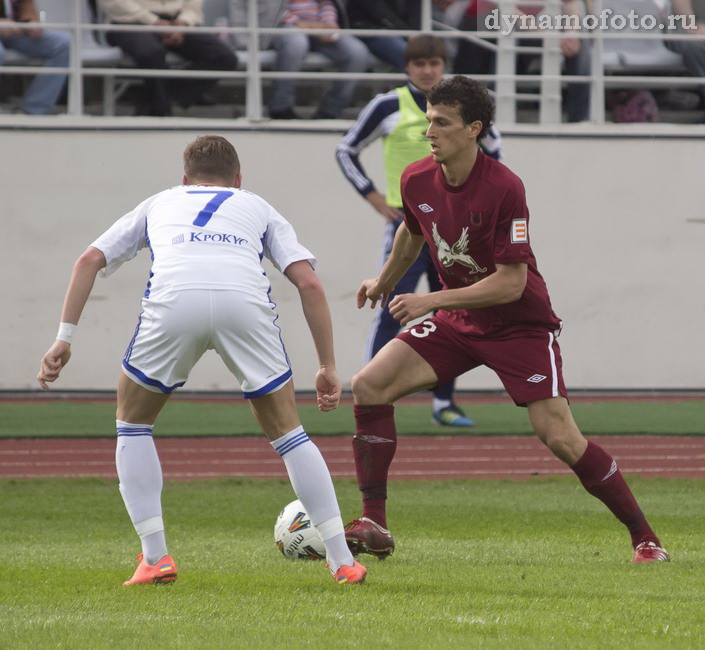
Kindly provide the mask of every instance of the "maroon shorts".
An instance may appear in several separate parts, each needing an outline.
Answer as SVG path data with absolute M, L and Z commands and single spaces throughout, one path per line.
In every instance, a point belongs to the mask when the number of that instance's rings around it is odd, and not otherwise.
M 435 371 L 440 386 L 464 373 L 481 365 L 487 366 L 498 375 L 508 393 L 517 405 L 523 406 L 532 401 L 559 396 L 568 397 L 562 374 L 562 363 L 559 346 L 552 331 L 526 331 L 510 335 L 502 339 L 474 338 L 460 332 L 447 322 L 434 317 L 425 320 L 396 336 L 415 350 Z

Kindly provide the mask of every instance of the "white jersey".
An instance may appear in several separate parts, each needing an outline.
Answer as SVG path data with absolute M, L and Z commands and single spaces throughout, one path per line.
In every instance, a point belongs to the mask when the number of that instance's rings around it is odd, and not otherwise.
M 221 289 L 245 292 L 269 302 L 268 292 L 271 287 L 260 262 L 265 255 L 281 273 L 293 262 L 307 260 L 315 268 L 316 260 L 310 251 L 300 244 L 292 227 L 275 209 L 259 196 L 243 189 L 209 186 L 177 186 L 150 197 L 120 219 L 91 245 L 102 251 L 106 259 L 106 267 L 100 272 L 103 277 L 110 275 L 124 262 L 131 259 L 146 245 L 150 248 L 153 260 L 150 281 L 144 296 L 153 297 L 184 289 Z

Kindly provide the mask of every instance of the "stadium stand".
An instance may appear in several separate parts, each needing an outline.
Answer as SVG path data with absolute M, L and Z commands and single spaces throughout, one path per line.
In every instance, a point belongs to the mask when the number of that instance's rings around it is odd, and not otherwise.
M 81 48 L 80 52 L 82 64 L 86 66 L 104 66 L 120 63 L 124 58 L 119 48 L 114 48 L 101 43 L 93 30 L 83 30 L 81 38 Z M 60 23 L 69 25 L 73 23 L 73 4 L 71 0 L 35 0 L 35 4 L 41 15 L 43 22 L 52 23 Z M 36 62 L 12 50 L 5 58 L 4 65 L 30 65 Z M 87 0 L 80 0 L 81 12 L 80 19 L 82 23 L 89 23 L 94 22 L 93 13 Z
M 632 34 L 636 32 L 655 33 L 660 36 L 649 39 L 628 38 L 604 40 L 603 58 L 605 74 L 612 76 L 631 76 L 668 77 L 673 84 L 668 89 L 645 82 L 641 87 L 630 86 L 628 90 L 614 88 L 607 98 L 615 121 L 692 121 L 701 117 L 700 113 L 690 113 L 699 106 L 699 96 L 693 87 L 678 88 L 680 78 L 687 78 L 688 72 L 683 57 L 666 46 L 666 31 L 657 27 L 666 24 L 670 6 L 666 0 L 603 0 L 602 9 L 611 12 L 612 17 L 629 17 L 630 13 L 641 26 L 629 30 Z M 644 25 L 645 18 L 658 29 L 647 29 Z M 607 33 L 617 33 L 613 21 Z
M 98 113 L 107 116 L 125 113 L 125 105 L 130 97 L 129 90 L 140 77 L 129 73 L 136 66 L 120 49 L 106 44 L 105 31 L 101 29 L 88 29 L 87 25 L 102 22 L 88 0 L 80 0 L 80 23 L 85 26 L 80 30 L 80 69 L 73 74 L 86 80 L 86 91 L 80 83 L 79 109 L 68 107 L 68 112 L 84 113 L 83 102 L 89 101 L 86 95 L 91 95 L 91 113 L 95 113 L 95 95 L 99 98 Z M 666 47 L 663 35 L 655 36 L 652 29 L 645 39 L 623 38 L 604 38 L 602 58 L 606 89 L 620 88 L 623 76 L 626 88 L 639 88 L 638 81 L 626 77 L 644 76 L 662 83 L 644 82 L 643 88 L 651 88 L 659 100 L 665 93 L 656 92 L 655 88 L 696 88 L 689 78 L 681 56 Z M 234 23 L 231 0 L 204 0 L 205 26 L 222 29 L 218 35 L 231 43 L 235 42 L 232 28 L 247 26 Z M 242 48 L 246 35 L 237 48 L 239 76 L 233 75 L 222 81 L 229 91 L 221 93 L 223 102 L 242 105 L 247 74 L 252 81 L 253 68 L 249 51 Z M 669 10 L 664 0 L 603 0 L 595 6 L 623 15 L 632 10 L 639 15 L 665 16 Z M 54 28 L 67 30 L 74 22 L 74 0 L 35 0 L 45 22 L 63 25 Z M 371 71 L 376 73 L 361 83 L 356 108 L 362 106 L 371 93 L 378 92 L 396 83 L 390 67 L 377 59 Z M 267 76 L 273 69 L 275 53 L 271 48 L 257 51 L 256 81 L 265 94 L 272 82 Z M 324 81 L 329 80 L 335 72 L 330 60 L 317 52 L 307 54 L 302 71 L 303 73 L 320 72 L 328 74 Z M 445 20 L 432 26 L 452 34 L 462 9 L 468 4 L 466 0 L 458 0 L 446 10 Z M 8 51 L 2 67 L 14 68 L 10 73 L 21 74 L 20 69 L 40 64 L 13 51 Z M 309 95 L 308 89 L 314 88 L 312 103 L 316 101 L 316 89 L 324 84 L 306 78 L 306 91 L 297 96 L 306 100 Z M 693 120 L 686 114 L 682 116 L 678 112 L 667 115 L 669 120 L 688 122 Z M 0 102 L 7 94 L 8 84 L 3 84 Z M 173 65 L 179 66 L 178 57 L 172 56 Z M 517 121 L 527 121 L 520 114 Z M 598 111 L 597 120 L 601 122 L 602 118 Z M 248 103 L 247 114 L 252 114 Z M 349 109 L 345 116 L 352 116 Z
M 81 34 L 80 62 L 83 68 L 116 68 L 128 70 L 136 67 L 134 61 L 119 48 L 107 44 L 105 31 L 82 29 Z M 118 102 L 125 97 L 130 88 L 139 82 L 139 77 L 106 73 L 100 76 L 102 114 L 106 116 L 116 115 Z M 36 5 L 42 16 L 44 22 L 71 25 L 74 21 L 73 0 L 35 0 Z M 246 24 L 231 24 L 231 9 L 229 0 L 204 0 L 203 8 L 204 16 L 204 25 L 210 27 L 246 27 Z M 303 70 L 307 72 L 316 71 L 334 71 L 334 67 L 329 59 L 317 52 L 311 52 L 305 58 Z M 87 0 L 80 0 L 80 20 L 82 24 L 103 23 L 104 21 L 99 9 Z M 41 65 L 40 61 L 31 59 L 13 50 L 7 50 L 3 66 L 30 66 Z M 260 70 L 272 70 L 276 55 L 272 48 L 258 52 L 258 62 Z M 237 48 L 239 72 L 247 70 L 249 55 L 246 49 Z M 184 63 L 175 53 L 169 53 L 168 62 L 176 67 Z M 232 44 L 233 40 L 225 31 L 223 37 Z
M 246 8 L 247 0 L 204 0 L 204 24 L 213 26 L 247 27 L 247 13 Z M 330 59 L 317 52 L 309 52 L 305 58 L 303 70 L 308 71 L 322 70 L 331 71 L 335 69 Z M 247 48 L 247 36 L 243 34 L 233 34 L 231 40 L 237 51 L 240 68 L 244 70 L 248 67 L 249 55 Z M 265 47 L 258 52 L 258 62 L 261 70 L 272 70 L 277 53 L 269 47 Z M 260 25 L 264 27 L 273 27 L 276 25 Z M 268 37 L 267 42 L 272 38 Z
M 635 74 L 652 73 L 669 74 L 683 74 L 685 70 L 682 57 L 668 49 L 661 39 L 643 39 L 626 38 L 622 39 L 605 39 L 603 59 L 605 73 Z M 664 8 L 656 4 L 655 0 L 603 0 L 603 9 L 611 11 L 613 16 L 628 16 L 632 10 L 638 19 L 651 15 L 658 24 L 663 22 Z M 617 33 L 613 21 L 606 31 L 610 33 Z M 648 31 L 644 28 L 640 27 L 635 31 Z

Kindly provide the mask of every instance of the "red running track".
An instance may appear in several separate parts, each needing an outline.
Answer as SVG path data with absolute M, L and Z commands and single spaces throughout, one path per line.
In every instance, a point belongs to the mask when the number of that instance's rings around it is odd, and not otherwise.
M 569 469 L 555 458 L 535 437 L 463 437 L 449 436 L 417 437 L 400 437 L 395 459 L 390 470 L 390 478 L 395 480 L 475 478 L 501 478 L 524 479 L 534 476 L 551 476 L 571 473 Z M 185 480 L 221 477 L 286 477 L 284 466 L 264 437 L 238 437 L 234 438 L 157 438 L 156 443 L 167 480 Z M 88 477 L 116 478 L 114 466 L 115 439 L 0 439 L 0 478 L 69 477 Z M 649 477 L 675 477 L 705 479 L 705 437 L 667 436 L 602 436 L 596 439 L 618 462 L 622 472 Z M 355 477 L 350 438 L 342 437 L 315 439 L 334 477 Z

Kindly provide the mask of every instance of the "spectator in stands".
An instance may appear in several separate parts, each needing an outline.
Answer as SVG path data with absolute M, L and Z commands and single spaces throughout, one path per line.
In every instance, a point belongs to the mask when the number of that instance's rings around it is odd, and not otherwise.
M 453 27 L 457 27 L 462 9 L 462 5 L 467 4 L 461 0 L 432 0 L 432 20 Z M 448 46 L 448 42 L 455 44 L 455 39 L 447 39 L 446 46 Z M 457 20 L 455 16 L 456 12 L 455 4 L 460 11 L 457 11 Z M 455 46 L 451 50 L 455 52 Z
M 45 67 L 68 67 L 71 39 L 66 33 L 38 28 L 22 28 L 21 23 L 39 22 L 38 13 L 33 0 L 4 0 L 0 5 L 0 64 L 3 60 L 5 49 L 11 49 L 33 59 L 41 59 Z M 40 115 L 52 112 L 66 82 L 67 74 L 46 75 L 41 74 L 35 76 L 21 99 L 19 110 L 28 114 Z
M 136 32 L 117 31 L 108 33 L 107 43 L 119 47 L 134 60 L 138 67 L 150 69 L 168 69 L 166 58 L 168 52 L 174 52 L 190 62 L 192 69 L 215 70 L 234 70 L 237 66 L 237 59 L 232 50 L 215 35 L 179 32 Z M 203 23 L 202 7 L 203 0 L 99 0 L 98 3 L 110 23 L 164 26 L 195 26 Z M 136 115 L 167 116 L 171 114 L 171 99 L 176 100 L 184 109 L 202 99 L 203 94 L 216 84 L 218 80 L 206 79 L 175 79 L 169 81 L 157 78 L 148 78 L 144 80 L 143 95 L 137 103 Z
M 494 73 L 495 65 L 495 55 L 493 50 L 481 46 L 477 42 L 460 38 L 458 42 L 456 55 L 453 66 L 454 72 L 472 75 Z M 483 13 L 482 18 L 491 10 L 492 4 L 483 0 L 472 0 L 465 11 L 458 27 L 460 31 L 475 32 L 485 30 L 484 22 L 479 24 L 478 14 Z M 491 40 L 490 43 L 495 44 L 496 40 Z
M 469 0 L 431 0 L 431 11 L 432 29 L 442 31 L 449 28 L 456 30 Z M 457 49 L 457 38 L 444 38 L 444 42 L 450 62 L 454 60 Z
M 273 28 L 279 25 L 287 12 L 288 0 L 257 0 L 257 7 L 258 11 L 257 24 L 259 28 Z M 230 23 L 235 27 L 248 27 L 248 14 L 249 0 L 229 0 L 230 6 Z M 233 38 L 236 49 L 247 49 L 248 39 L 248 34 L 234 34 Z M 259 50 L 266 50 L 271 48 L 272 34 L 262 34 L 259 40 Z
M 668 48 L 682 56 L 685 66 L 693 77 L 705 77 L 705 40 L 673 40 L 665 42 Z M 695 28 L 684 30 L 679 22 L 680 33 L 705 35 L 705 0 L 671 0 L 672 15 L 689 16 L 695 16 Z M 705 85 L 698 87 L 702 105 L 705 105 Z
M 280 24 L 289 29 L 288 33 L 275 35 L 271 44 L 277 52 L 275 70 L 295 72 L 301 69 L 306 54 L 311 50 L 320 52 L 337 64 L 342 72 L 363 72 L 370 66 L 371 58 L 364 44 L 354 36 L 342 33 L 315 36 L 304 33 L 299 29 L 339 29 L 340 13 L 333 0 L 289 0 L 286 12 Z M 357 81 L 341 79 L 333 83 L 313 116 L 314 119 L 325 119 L 338 118 L 344 108 L 350 104 Z M 298 119 L 299 115 L 294 111 L 294 81 L 290 79 L 277 79 L 274 83 L 273 95 L 269 105 L 270 117 L 274 119 Z
M 460 39 L 454 65 L 454 72 L 465 74 L 495 74 L 495 51 L 484 48 L 472 41 Z M 567 36 L 560 39 L 560 48 L 564 58 L 564 71 L 566 75 L 589 75 L 591 68 L 591 47 L 589 41 L 573 37 L 566 31 Z M 590 91 L 590 83 L 569 83 L 566 90 L 565 105 L 568 122 L 580 122 L 589 118 Z M 485 19 L 493 9 L 497 9 L 497 4 L 488 0 L 471 0 L 459 27 L 462 31 L 486 31 Z M 561 15 L 582 17 L 583 9 L 581 0 L 562 0 Z M 527 14 L 537 15 L 542 12 L 543 4 L 532 6 L 523 5 L 512 10 L 512 14 L 518 15 Z M 520 55 L 517 64 L 517 72 L 526 74 L 529 65 L 537 55 Z M 537 46 L 542 41 L 534 39 L 522 39 L 519 44 L 525 46 Z
M 459 22 L 469 0 L 432 0 L 432 19 L 447 26 L 457 28 Z M 449 39 L 454 43 L 456 39 Z
M 347 10 L 350 27 L 356 29 L 383 29 L 404 30 L 420 28 L 421 6 L 421 0 L 348 0 Z M 406 69 L 405 54 L 407 39 L 401 36 L 360 37 L 371 52 L 380 59 L 391 64 L 402 72 Z

